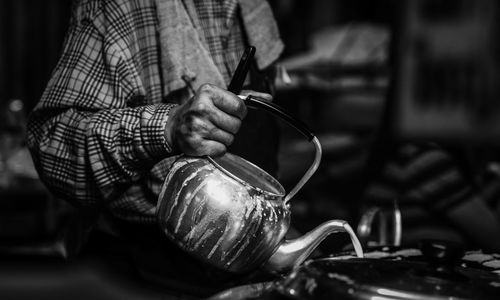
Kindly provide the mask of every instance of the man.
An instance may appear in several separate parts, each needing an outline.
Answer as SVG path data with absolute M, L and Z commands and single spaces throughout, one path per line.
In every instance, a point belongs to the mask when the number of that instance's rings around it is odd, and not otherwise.
M 40 101 L 31 114 L 28 126 L 28 143 L 41 178 L 56 197 L 66 200 L 81 209 L 97 210 L 106 229 L 114 233 L 135 232 L 141 237 L 152 235 L 157 239 L 155 213 L 156 203 L 161 186 L 171 164 L 179 154 L 194 155 L 219 155 L 229 150 L 250 159 L 254 158 L 272 173 L 276 171 L 277 129 L 271 120 L 247 110 L 243 102 L 226 88 L 246 46 L 256 46 L 255 67 L 245 84 L 256 86 L 264 82 L 265 72 L 279 56 L 283 48 L 270 7 L 265 0 L 215 0 L 209 1 L 177 0 L 82 0 L 75 3 L 72 19 L 60 59 Z M 256 93 L 263 98 L 271 99 L 270 94 Z
M 278 57 L 283 47 L 269 6 L 266 1 L 238 0 L 197 1 L 191 0 L 81 0 L 76 3 L 72 20 L 60 60 L 40 101 L 30 116 L 28 143 L 42 179 L 56 196 L 81 207 L 100 207 L 114 218 L 141 223 L 154 223 L 155 205 L 162 181 L 176 155 L 183 153 L 190 155 L 219 155 L 225 152 L 232 143 L 247 112 L 244 104 L 237 96 L 225 90 L 247 44 L 257 46 L 256 65 L 261 70 L 268 68 Z M 276 132 L 272 127 L 256 132 L 251 128 L 260 125 L 253 122 L 246 131 L 262 137 L 268 132 Z M 276 145 L 270 144 L 267 149 L 275 155 Z M 193 86 L 195 94 L 191 94 L 187 86 Z M 271 95 L 259 93 L 260 96 L 271 99 Z M 272 155 L 266 153 L 268 161 Z

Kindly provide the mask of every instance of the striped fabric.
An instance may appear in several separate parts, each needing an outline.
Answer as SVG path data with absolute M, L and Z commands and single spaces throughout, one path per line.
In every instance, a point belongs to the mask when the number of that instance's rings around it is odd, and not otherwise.
M 200 20 L 200 24 L 203 29 L 203 37 L 208 47 L 210 53 L 215 63 L 219 68 L 226 82 L 229 82 L 235 66 L 239 61 L 241 54 L 244 50 L 244 37 L 238 22 L 237 14 L 238 0 L 220 0 L 218 1 L 194 1 Z
M 40 101 L 30 116 L 28 127 L 28 143 L 41 178 L 56 197 L 66 200 L 80 207 L 102 207 L 118 218 L 141 223 L 153 223 L 156 202 L 163 179 L 174 157 L 164 140 L 164 125 L 171 107 L 182 100 L 162 93 L 157 14 L 153 0 L 79 0 L 75 6 L 73 17 L 60 59 Z M 237 64 L 244 48 L 242 32 L 237 17 L 237 0 L 195 1 L 198 16 L 190 16 L 205 24 L 203 34 L 211 54 L 227 80 Z
M 393 199 L 399 199 L 402 205 L 416 205 L 424 207 L 432 211 L 442 211 L 467 199 L 473 192 L 473 188 L 454 159 L 444 151 L 438 148 L 417 146 L 412 144 L 406 144 L 399 149 L 396 157 L 389 161 L 384 167 L 381 174 L 367 190 L 367 202 L 376 205 L 392 205 Z
M 472 243 L 485 243 L 467 234 L 448 213 L 460 207 L 476 207 L 471 204 L 484 206 L 494 214 L 496 209 L 498 215 L 498 204 L 500 197 L 500 173 L 485 169 L 484 174 L 474 174 L 478 176 L 474 179 L 467 175 L 457 158 L 441 148 L 430 144 L 406 144 L 397 149 L 396 153 L 384 166 L 381 172 L 366 189 L 364 200 L 365 207 L 379 207 L 391 210 L 396 199 L 403 217 L 403 238 L 408 238 L 410 243 L 416 241 L 410 241 L 412 237 L 419 238 L 434 234 L 440 238 L 451 239 L 459 235 L 461 239 L 467 239 Z M 477 211 L 471 210 L 468 218 L 477 219 L 480 224 L 481 217 Z M 476 224 L 469 225 L 475 228 Z

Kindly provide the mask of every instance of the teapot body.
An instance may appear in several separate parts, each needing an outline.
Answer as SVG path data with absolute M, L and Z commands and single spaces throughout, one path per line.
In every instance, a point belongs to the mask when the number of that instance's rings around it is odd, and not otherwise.
M 242 273 L 257 268 L 267 261 L 279 246 L 289 228 L 290 220 L 290 211 L 284 200 L 284 189 L 274 178 L 261 169 L 238 156 L 227 153 L 220 158 L 215 159 L 207 157 L 198 158 L 181 157 L 174 163 L 163 185 L 158 202 L 157 217 L 160 227 L 169 238 L 182 249 L 198 259 L 214 267 L 236 273 Z

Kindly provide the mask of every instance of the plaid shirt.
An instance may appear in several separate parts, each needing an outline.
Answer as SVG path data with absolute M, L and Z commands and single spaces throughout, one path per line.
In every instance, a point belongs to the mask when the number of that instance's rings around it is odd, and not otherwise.
M 35 163 L 42 179 L 56 197 L 69 201 L 80 207 L 101 207 L 116 217 L 134 222 L 149 223 L 155 222 L 155 208 L 161 185 L 170 165 L 175 158 L 164 142 L 164 128 L 170 108 L 175 104 L 165 102 L 167 98 L 163 93 L 160 65 L 157 12 L 153 0 L 119 0 L 115 1 L 81 0 L 75 7 L 72 20 L 60 59 L 41 99 L 29 118 L 28 141 Z M 215 0 L 211 1 L 195 1 L 197 17 L 203 26 L 203 37 L 216 64 L 227 81 L 235 68 L 244 49 L 243 36 L 237 16 L 237 0 Z M 168 96 L 169 101 L 181 101 Z

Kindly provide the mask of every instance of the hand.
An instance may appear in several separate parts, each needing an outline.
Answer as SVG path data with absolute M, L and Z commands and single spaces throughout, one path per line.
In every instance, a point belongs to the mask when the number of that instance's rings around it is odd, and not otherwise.
M 185 103 L 171 110 L 166 126 L 165 131 L 167 140 L 174 149 L 190 156 L 201 156 L 206 155 L 217 156 L 225 153 L 228 146 L 234 141 L 234 136 L 239 130 L 241 123 L 247 112 L 246 107 L 242 99 L 227 91 L 210 84 L 204 84 L 199 88 L 194 96 Z

